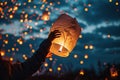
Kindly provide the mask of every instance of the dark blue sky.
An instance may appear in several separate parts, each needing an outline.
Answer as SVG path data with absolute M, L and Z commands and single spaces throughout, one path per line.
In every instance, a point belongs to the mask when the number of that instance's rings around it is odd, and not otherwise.
M 97 65 L 98 59 L 103 64 L 108 62 L 111 63 L 120 63 L 119 59 L 120 57 L 120 15 L 120 1 L 118 0 L 0 0 L 0 38 L 0 45 L 2 45 L 2 50 L 5 50 L 6 55 L 5 56 L 13 57 L 16 62 L 16 60 L 25 61 L 22 57 L 23 54 L 25 54 L 29 57 L 33 55 L 35 50 L 37 49 L 39 45 L 43 40 L 47 38 L 49 31 L 50 28 L 52 24 L 62 13 L 66 13 L 72 17 L 76 18 L 80 25 L 82 29 L 81 36 L 82 34 L 82 38 L 79 38 L 76 46 L 72 52 L 71 52 L 69 57 L 65 58 L 63 58 L 53 55 L 53 61 L 48 60 L 47 58 L 46 62 L 51 65 L 51 63 L 56 71 L 57 66 L 63 65 L 63 70 L 69 70 L 69 66 L 70 66 L 74 67 L 70 70 L 75 70 L 80 68 L 82 67 L 86 68 L 87 67 L 91 67 L 91 65 L 94 65 L 97 69 Z M 42 13 L 46 11 L 50 13 L 49 17 L 51 18 L 47 21 L 45 21 L 41 20 Z M 17 41 L 19 39 L 24 42 L 21 46 Z M 84 56 L 87 54 L 90 58 L 86 59 L 85 60 Z M 8 44 L 5 44 L 5 40 L 8 40 Z M 85 62 L 81 65 L 80 63 L 81 61 Z M 93 49 L 89 49 L 92 45 Z M 73 57 L 77 55 L 78 57 L 76 58 Z M 86 49 L 85 48 L 87 45 L 88 49 Z M 30 45 L 32 45 L 31 49 Z M 23 22 L 21 20 L 22 18 Z M 45 1 L 47 2 L 42 2 Z M 24 21 L 27 20 L 29 21 Z M 48 68 L 50 67 L 49 65 Z

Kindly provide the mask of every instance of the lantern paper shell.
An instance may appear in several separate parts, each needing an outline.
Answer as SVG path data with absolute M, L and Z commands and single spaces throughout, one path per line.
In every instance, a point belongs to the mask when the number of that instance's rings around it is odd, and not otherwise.
M 61 57 L 68 57 L 71 51 L 72 51 L 76 44 L 80 33 L 81 31 L 81 29 L 78 23 L 75 18 L 73 18 L 67 15 L 67 14 L 63 14 L 55 21 L 50 30 L 50 32 L 54 32 L 52 31 L 56 30 L 60 31 L 61 35 L 59 38 L 55 38 L 52 42 L 52 44 L 50 48 L 50 51 L 54 54 Z

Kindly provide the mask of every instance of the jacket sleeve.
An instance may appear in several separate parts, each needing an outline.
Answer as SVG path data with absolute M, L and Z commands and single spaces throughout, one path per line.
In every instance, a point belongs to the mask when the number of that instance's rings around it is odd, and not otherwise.
M 22 80 L 30 76 L 36 71 L 37 71 L 42 64 L 45 60 L 45 58 L 47 54 L 48 52 L 49 54 L 49 50 L 51 43 L 51 41 L 50 41 L 48 39 L 44 40 L 40 45 L 39 48 L 33 56 L 24 62 L 22 63 L 12 65 L 11 70 L 12 68 L 11 72 L 12 70 L 11 75 L 11 79 L 14 80 Z

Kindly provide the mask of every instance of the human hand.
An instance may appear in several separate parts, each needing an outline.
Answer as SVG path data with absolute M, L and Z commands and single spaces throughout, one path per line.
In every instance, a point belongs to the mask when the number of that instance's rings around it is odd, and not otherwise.
M 48 37 L 48 40 L 51 41 L 55 39 L 56 38 L 60 37 L 61 34 L 59 30 L 54 30 L 56 31 L 51 32 Z
M 56 30 L 52 32 L 51 32 L 48 37 L 48 40 L 51 41 L 52 41 L 56 38 L 60 37 L 61 34 L 60 31 Z M 51 54 L 53 53 L 49 52 L 46 57 L 47 58 L 51 57 L 53 55 Z

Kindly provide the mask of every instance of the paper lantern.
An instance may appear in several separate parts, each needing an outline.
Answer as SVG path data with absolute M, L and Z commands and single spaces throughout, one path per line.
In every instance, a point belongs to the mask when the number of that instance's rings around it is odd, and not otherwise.
M 48 21 L 50 17 L 49 14 L 48 10 L 47 12 L 46 10 L 42 15 L 41 19 L 45 21 Z
M 114 66 L 114 64 L 110 69 L 111 78 L 112 77 L 117 77 L 118 76 L 118 72 Z
M 53 54 L 63 57 L 68 57 L 71 51 L 72 51 L 76 44 L 80 34 L 81 30 L 81 29 L 78 23 L 75 18 L 73 18 L 67 15 L 67 14 L 63 14 L 55 21 L 50 30 L 50 32 L 54 32 L 52 31 L 56 30 L 60 31 L 61 35 L 59 38 L 55 38 L 52 42 L 52 44 L 50 48 L 50 50 Z

